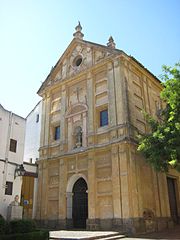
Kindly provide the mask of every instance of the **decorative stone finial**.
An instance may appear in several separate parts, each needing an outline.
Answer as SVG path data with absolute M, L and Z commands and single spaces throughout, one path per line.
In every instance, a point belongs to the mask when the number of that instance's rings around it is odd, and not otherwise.
M 82 29 L 82 27 L 79 20 L 78 23 L 78 24 L 75 28 L 76 32 L 73 34 L 74 38 L 76 38 L 83 39 L 84 35 L 81 31 Z
M 108 47 L 115 49 L 115 47 L 116 45 L 112 36 L 110 36 L 107 44 Z

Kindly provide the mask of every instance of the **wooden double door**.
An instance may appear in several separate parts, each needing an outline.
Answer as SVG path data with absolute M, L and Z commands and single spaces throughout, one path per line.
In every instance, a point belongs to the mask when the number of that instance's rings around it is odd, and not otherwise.
M 23 176 L 22 179 L 21 197 L 21 206 L 23 206 L 23 218 L 32 218 L 33 204 L 34 187 L 34 177 L 28 176 Z
M 87 185 L 86 181 L 82 178 L 79 178 L 75 183 L 73 187 L 73 205 L 72 212 L 73 222 L 73 226 L 74 228 L 85 229 L 86 227 L 86 220 L 88 217 L 88 200 Z

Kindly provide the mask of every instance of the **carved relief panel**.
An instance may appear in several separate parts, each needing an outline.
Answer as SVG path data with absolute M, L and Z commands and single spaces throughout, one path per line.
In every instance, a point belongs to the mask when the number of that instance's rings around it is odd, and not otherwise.
M 92 65 L 92 52 L 91 48 L 87 47 L 85 47 L 79 44 L 79 45 L 76 46 L 74 50 L 73 50 L 69 59 L 68 74 L 70 76 L 71 76 L 78 73 L 79 72 L 85 69 L 89 66 Z
M 103 59 L 110 54 L 108 53 L 110 52 L 100 50 L 98 51 L 99 50 L 95 51 L 95 55 L 94 53 L 95 57 L 94 62 L 97 63 Z
M 108 96 L 107 79 L 107 75 L 106 71 L 103 71 L 96 74 L 95 80 L 96 78 L 95 84 L 95 88 L 96 106 L 101 106 L 99 105 L 107 104 L 108 102 Z
M 111 53 L 104 50 L 98 47 L 97 48 L 87 45 L 86 46 L 82 44 L 77 44 L 71 51 L 71 52 L 67 54 L 64 58 L 58 65 L 56 69 L 56 72 L 53 78 L 54 83 L 55 82 L 61 80 L 62 80 L 68 77 L 73 76 L 99 62 L 111 54 Z
M 61 94 L 60 89 L 59 91 L 53 92 L 51 96 L 51 113 L 53 113 L 59 111 L 60 111 L 61 107 Z
M 69 88 L 69 93 L 68 106 L 71 106 L 78 103 L 82 103 L 86 104 L 86 91 L 87 93 L 86 87 L 86 83 L 87 82 L 83 81 L 77 84 L 70 87 Z

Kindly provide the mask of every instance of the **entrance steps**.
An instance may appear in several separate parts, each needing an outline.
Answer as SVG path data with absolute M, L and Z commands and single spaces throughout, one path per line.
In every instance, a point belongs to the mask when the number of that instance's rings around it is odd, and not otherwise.
M 121 239 L 125 237 L 125 235 L 122 235 L 122 234 L 113 235 L 113 236 L 111 235 L 111 236 L 106 236 L 106 237 L 98 238 L 98 239 L 101 239 L 101 240 L 118 240 L 118 239 Z M 97 239 L 97 238 L 96 239 Z
M 114 240 L 121 239 L 125 238 L 125 235 L 120 234 L 119 232 L 115 232 L 95 231 L 69 231 L 62 230 L 58 231 L 50 231 L 50 235 L 49 239 L 52 240 L 89 240 L 93 240 L 97 239 L 102 240 Z

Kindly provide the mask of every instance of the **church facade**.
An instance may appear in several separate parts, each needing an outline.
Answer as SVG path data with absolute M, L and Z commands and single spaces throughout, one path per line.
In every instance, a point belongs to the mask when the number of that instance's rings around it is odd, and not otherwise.
M 137 134 L 147 132 L 148 128 L 142 113 L 142 109 L 155 116 L 162 103 L 159 96 L 162 87 L 159 80 L 134 58 L 115 48 L 114 40 L 111 36 L 106 46 L 83 40 L 83 35 L 80 23 L 76 28 L 73 39 L 40 88 L 38 93 L 42 98 L 42 113 L 40 150 L 40 157 L 38 161 L 38 191 L 36 219 L 45 225 L 61 228 L 84 228 L 92 230 L 114 230 L 132 232 L 147 232 L 159 230 L 172 226 L 173 222 L 177 222 L 180 215 L 179 203 L 180 195 L 180 175 L 172 169 L 167 175 L 163 173 L 157 173 L 148 165 L 137 151 Z

